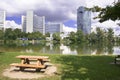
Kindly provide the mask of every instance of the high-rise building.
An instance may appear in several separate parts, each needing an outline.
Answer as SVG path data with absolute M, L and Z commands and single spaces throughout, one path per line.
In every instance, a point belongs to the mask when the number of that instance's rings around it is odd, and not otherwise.
M 5 28 L 5 23 L 6 15 L 5 11 L 0 11 L 0 30 L 4 30 Z
M 77 11 L 77 30 L 82 30 L 84 34 L 89 34 L 91 31 L 91 12 L 87 10 L 86 9 L 86 8 L 82 6 L 78 8 Z
M 33 11 L 27 11 L 27 12 L 26 16 L 22 16 L 22 31 L 28 33 L 29 32 L 30 33 L 34 32 L 38 32 L 36 31 L 43 33 L 41 34 L 45 34 L 45 17 L 44 16 L 40 17 L 41 16 L 34 15 Z
M 45 17 L 43 15 L 42 17 L 35 15 L 33 19 L 33 32 L 38 32 L 36 31 L 43 33 L 41 34 L 45 34 Z
M 27 32 L 32 33 L 33 31 L 33 15 L 34 17 L 33 11 L 27 11 L 26 18 L 26 33 L 29 33 Z
M 25 32 L 26 32 L 26 16 L 23 16 L 21 17 L 22 21 L 21 19 L 22 23 L 21 21 L 22 25 L 22 31 Z
M 60 33 L 63 32 L 63 27 L 62 23 L 47 23 L 45 27 L 45 32 L 48 33 L 49 32 L 51 34 L 58 32 Z

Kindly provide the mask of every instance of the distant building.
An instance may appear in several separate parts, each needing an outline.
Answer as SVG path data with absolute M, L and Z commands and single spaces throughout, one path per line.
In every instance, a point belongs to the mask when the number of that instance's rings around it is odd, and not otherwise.
M 26 32 L 26 16 L 23 16 L 21 17 L 22 21 L 21 19 L 22 23 L 21 21 L 22 25 L 22 31 L 25 32 Z
M 89 34 L 91 31 L 91 12 L 85 9 L 86 8 L 82 6 L 78 8 L 77 11 L 77 30 L 82 30 L 84 34 Z
M 0 11 L 0 30 L 4 30 L 5 28 L 5 23 L 6 15 L 5 11 Z
M 41 34 L 45 34 L 45 17 L 43 15 L 42 17 L 35 15 L 33 19 L 33 32 L 38 32 L 36 31 L 43 33 Z
M 26 16 L 22 16 L 22 31 L 28 33 L 29 32 L 30 33 L 34 32 L 38 32 L 36 31 L 43 33 L 41 34 L 45 34 L 45 17 L 44 16 L 40 17 L 41 16 L 34 15 L 33 11 L 27 11 L 27 12 Z
M 33 11 L 27 11 L 26 18 L 26 33 L 29 33 L 27 32 L 32 33 L 33 31 L 33 18 L 34 14 Z
M 45 27 L 45 33 L 48 33 L 53 34 L 57 32 L 61 33 L 62 31 L 63 33 L 63 24 L 61 23 L 47 23 Z

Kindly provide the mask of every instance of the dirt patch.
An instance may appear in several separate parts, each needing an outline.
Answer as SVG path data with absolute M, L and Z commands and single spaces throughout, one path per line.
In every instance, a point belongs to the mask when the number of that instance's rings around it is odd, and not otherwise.
M 49 66 L 45 69 L 41 69 L 41 71 L 40 72 L 36 72 L 35 69 L 25 69 L 24 71 L 20 71 L 19 68 L 13 67 L 8 68 L 10 69 L 5 69 L 5 72 L 4 70 L 3 75 L 10 78 L 23 79 L 35 79 L 44 77 L 48 76 L 46 77 L 51 76 L 56 75 L 54 74 L 58 71 L 57 70 L 56 66 L 52 66 L 54 65 L 50 66 Z

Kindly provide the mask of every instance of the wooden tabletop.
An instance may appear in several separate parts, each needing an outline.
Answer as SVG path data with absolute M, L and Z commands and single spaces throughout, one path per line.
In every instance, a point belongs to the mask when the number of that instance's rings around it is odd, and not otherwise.
M 50 57 L 46 56 L 34 56 L 22 55 L 18 55 L 20 56 L 16 56 L 16 58 L 23 58 L 36 59 L 48 59 Z

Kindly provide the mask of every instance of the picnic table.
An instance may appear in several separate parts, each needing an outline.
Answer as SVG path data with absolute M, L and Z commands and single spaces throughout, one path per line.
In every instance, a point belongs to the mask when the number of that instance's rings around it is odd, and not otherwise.
M 30 56 L 24 55 L 20 55 L 15 57 L 21 59 L 21 62 L 19 63 L 15 63 L 9 64 L 12 66 L 19 67 L 22 72 L 25 68 L 32 68 L 37 70 L 35 71 L 40 71 L 40 69 L 46 68 L 46 65 L 43 63 L 50 61 L 48 56 Z
M 117 64 L 117 62 L 120 62 L 120 55 L 116 55 L 115 58 L 114 63 Z

